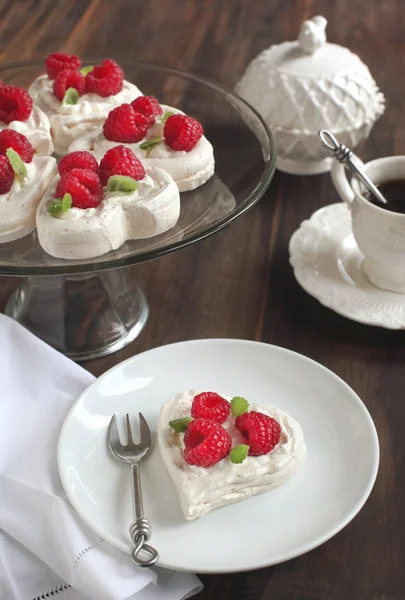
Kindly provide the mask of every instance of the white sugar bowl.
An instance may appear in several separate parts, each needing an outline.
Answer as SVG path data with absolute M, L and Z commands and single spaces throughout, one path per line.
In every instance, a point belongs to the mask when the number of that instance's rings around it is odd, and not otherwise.
M 320 15 L 302 23 L 297 41 L 284 43 L 272 46 L 260 53 L 249 65 L 235 89 L 237 93 L 254 107 L 263 117 L 275 135 L 278 153 L 277 167 L 282 171 L 294 174 L 316 174 L 329 171 L 332 160 L 319 140 L 318 133 L 319 129 L 328 129 L 344 144 L 353 148 L 362 140 L 367 138 L 374 123 L 384 113 L 384 96 L 379 90 L 366 65 L 347 48 L 326 42 L 326 19 Z

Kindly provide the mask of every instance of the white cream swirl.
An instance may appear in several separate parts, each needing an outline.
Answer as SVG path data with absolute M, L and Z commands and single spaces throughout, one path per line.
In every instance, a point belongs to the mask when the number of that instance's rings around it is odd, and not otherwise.
M 27 175 L 22 181 L 16 176 L 9 193 L 0 195 L 0 243 L 8 242 L 23 237 L 35 229 L 35 219 L 37 207 L 51 179 L 57 170 L 55 158 L 46 156 L 36 156 L 31 163 L 27 164 Z
M 37 174 L 38 168 L 36 162 L 32 161 L 31 163 L 25 163 L 27 174 L 24 178 L 22 178 L 15 176 L 12 186 L 9 192 L 4 194 L 0 194 L 0 204 L 7 202 L 13 199 L 16 193 L 29 184 L 34 178 Z
M 34 104 L 30 115 L 28 119 L 24 121 L 12 121 L 7 125 L 0 121 L 0 131 L 6 129 L 14 130 L 24 135 L 32 145 L 36 154 L 41 155 L 48 156 L 52 154 L 54 150 L 50 129 L 50 123 L 48 117 L 39 107 Z
M 297 470 L 307 452 L 301 427 L 293 418 L 277 408 L 250 403 L 249 409 L 264 413 L 276 419 L 281 427 L 281 436 L 279 444 L 268 454 L 256 457 L 249 456 L 240 464 L 232 464 L 228 457 L 207 468 L 187 464 L 183 457 L 183 434 L 177 434 L 168 426 L 169 420 L 190 416 L 192 402 L 195 395 L 199 392 L 193 389 L 179 394 L 165 403 L 161 410 L 158 425 L 158 438 L 159 448 L 168 471 L 175 485 L 186 520 L 193 520 L 217 508 L 268 490 L 283 483 Z M 234 446 L 245 442 L 234 424 L 234 418 L 230 417 L 223 425 L 231 437 Z M 226 399 L 231 399 L 221 394 Z
M 63 105 L 56 97 L 53 92 L 53 82 L 46 74 L 37 78 L 31 85 L 28 90 L 34 101 L 49 117 L 55 151 L 59 154 L 67 153 L 69 145 L 77 139 L 88 134 L 102 124 L 112 109 L 122 104 L 127 103 L 142 95 L 139 89 L 133 84 L 124 80 L 122 90 L 114 95 L 103 97 L 93 93 L 87 93 L 82 95 L 75 105 Z
M 57 218 L 64 220 L 72 220 L 89 218 L 96 215 L 99 216 L 105 211 L 111 210 L 111 205 L 113 202 L 117 202 L 124 206 L 130 204 L 135 204 L 142 201 L 146 197 L 151 198 L 152 190 L 159 190 L 161 182 L 157 179 L 155 180 L 149 175 L 145 175 L 144 179 L 138 182 L 137 190 L 128 194 L 116 194 L 109 192 L 105 189 L 103 200 L 101 204 L 95 208 L 82 209 L 74 207 L 63 213 L 54 215 Z
M 169 147 L 163 139 L 160 143 L 147 150 L 142 150 L 140 146 L 146 141 L 163 136 L 163 124 L 157 121 L 154 126 L 149 129 L 144 139 L 139 142 L 123 144 L 135 153 L 145 166 L 154 166 L 166 170 L 176 182 L 181 192 L 194 189 L 205 183 L 214 173 L 215 165 L 213 147 L 204 135 L 190 152 L 176 151 Z M 107 140 L 103 133 L 102 126 L 88 135 L 72 143 L 68 151 L 85 150 L 93 151 L 97 158 L 101 159 L 105 152 L 120 143 Z M 178 114 L 184 114 L 178 109 L 165 105 L 161 105 L 164 112 L 172 112 Z
M 97 208 L 82 209 L 73 207 L 61 215 L 54 216 L 47 213 L 50 202 L 54 199 L 57 184 L 60 178 L 56 176 L 40 204 L 37 213 L 37 227 L 39 241 L 44 250 L 54 257 L 69 259 L 84 259 L 102 255 L 121 246 L 127 240 L 148 238 L 162 233 L 173 227 L 177 222 L 180 212 L 180 200 L 177 186 L 169 174 L 159 168 L 148 168 L 146 177 L 139 183 L 136 190 L 128 194 L 113 194 L 105 191 L 103 200 Z

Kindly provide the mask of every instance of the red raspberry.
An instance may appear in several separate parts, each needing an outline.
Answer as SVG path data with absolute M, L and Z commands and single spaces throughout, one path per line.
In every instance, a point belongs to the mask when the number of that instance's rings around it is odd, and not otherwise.
M 131 106 L 133 107 L 135 111 L 140 113 L 147 117 L 151 125 L 155 123 L 156 119 L 156 116 L 162 115 L 163 111 L 157 99 L 153 96 L 140 96 L 131 102 Z
M 28 163 L 32 162 L 34 154 L 34 149 L 31 144 L 25 136 L 17 131 L 7 129 L 0 132 L 0 154 L 5 156 L 7 148 L 11 148 L 17 152 L 23 161 L 23 162 Z
M 24 121 L 28 119 L 32 110 L 33 102 L 28 92 L 21 88 L 16 86 L 10 86 L 4 85 L 0 87 L 0 120 L 7 124 L 15 120 L 20 121 Z
M 55 79 L 53 86 L 53 91 L 58 100 L 62 101 L 66 91 L 70 88 L 75 88 L 79 94 L 79 96 L 83 95 L 85 88 L 85 79 L 83 75 L 78 71 L 68 70 L 63 70 L 58 73 Z
M 184 436 L 184 445 L 185 443 L 184 456 L 185 460 L 188 464 L 206 467 L 212 466 L 229 454 L 232 444 L 231 438 L 226 430 L 220 425 L 211 420 L 205 419 L 197 419 L 189 423 Z
M 199 394 L 194 397 L 191 409 L 191 415 L 194 419 L 203 418 L 212 420 L 219 423 L 223 423 L 228 418 L 230 411 L 230 403 L 215 392 L 204 392 Z
M 238 416 L 235 420 L 235 427 L 239 430 L 249 446 L 249 450 L 248 454 L 251 456 L 259 456 L 269 453 L 279 443 L 281 434 L 281 428 L 279 423 L 274 419 L 267 415 L 254 411 L 250 411 Z
M 61 198 L 68 192 L 72 198 L 72 206 L 84 209 L 95 207 L 99 205 L 103 197 L 103 189 L 98 174 L 89 169 L 78 169 L 76 168 L 64 175 L 58 183 L 55 198 Z
M 95 93 L 102 97 L 107 97 L 116 94 L 122 90 L 123 86 L 123 72 L 120 66 L 112 60 L 106 58 L 101 65 L 96 65 L 93 70 L 86 75 L 86 93 Z
M 174 114 L 169 117 L 166 121 L 163 134 L 166 142 L 174 151 L 190 151 L 198 142 L 204 133 L 202 125 L 195 119 L 186 115 Z
M 132 143 L 142 140 L 146 134 L 149 124 L 148 119 L 143 115 L 136 112 L 130 104 L 123 104 L 110 112 L 103 126 L 104 135 L 108 140 L 117 142 Z
M 60 71 L 67 70 L 79 71 L 81 64 L 80 58 L 75 55 L 71 55 L 63 53 L 54 53 L 49 55 L 45 61 L 45 63 L 47 74 L 50 79 L 55 79 L 57 75 Z
M 100 162 L 100 178 L 103 185 L 106 185 L 110 176 L 117 175 L 129 176 L 138 181 L 143 179 L 145 176 L 145 170 L 140 160 L 135 155 L 132 150 L 122 145 L 109 149 Z
M 5 194 L 9 192 L 13 184 L 14 180 L 14 172 L 8 159 L 5 155 L 0 155 L 0 194 Z
M 58 170 L 61 177 L 74 169 L 88 169 L 98 173 L 98 163 L 96 159 L 90 152 L 84 151 L 74 151 L 62 157 L 58 164 Z

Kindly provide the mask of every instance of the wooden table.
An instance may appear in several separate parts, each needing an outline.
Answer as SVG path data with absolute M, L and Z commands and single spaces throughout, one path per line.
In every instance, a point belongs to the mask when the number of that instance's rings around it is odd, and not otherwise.
M 140 338 L 122 351 L 84 366 L 97 375 L 131 355 L 169 342 L 206 337 L 227 337 L 260 340 L 298 351 L 320 362 L 343 378 L 363 399 L 376 423 L 381 445 L 381 464 L 376 486 L 364 509 L 347 528 L 323 546 L 299 558 L 275 567 L 236 575 L 202 576 L 205 587 L 198 600 L 405 600 L 405 531 L 403 513 L 405 502 L 405 452 L 402 445 L 405 426 L 405 372 L 404 363 L 405 333 L 370 327 L 345 320 L 307 295 L 295 281 L 288 260 L 288 240 L 300 223 L 320 207 L 338 200 L 328 175 L 313 177 L 295 177 L 277 173 L 266 195 L 256 207 L 223 232 L 185 250 L 133 269 L 133 273 L 146 292 L 152 315 Z M 402 0 L 316 0 L 4 0 L 0 2 L 1 59 L 2 63 L 41 57 L 54 50 L 140 59 L 200 73 L 233 87 L 249 61 L 268 45 L 295 38 L 303 19 L 322 13 L 328 20 L 328 40 L 347 46 L 362 57 L 386 96 L 387 111 L 374 128 L 368 143 L 358 150 L 366 158 L 405 153 L 405 38 L 404 34 L 405 4 Z M 19 281 L 3 278 L 1 282 L 1 306 Z

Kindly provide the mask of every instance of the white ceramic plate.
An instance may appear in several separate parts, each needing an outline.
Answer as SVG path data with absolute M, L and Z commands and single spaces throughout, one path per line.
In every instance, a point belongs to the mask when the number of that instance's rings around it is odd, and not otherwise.
M 206 339 L 167 345 L 136 356 L 116 366 L 93 383 L 80 397 L 69 413 L 61 431 L 58 450 L 59 471 L 66 493 L 77 512 L 101 537 L 125 552 L 131 549 L 128 527 L 132 520 L 129 472 L 126 466 L 110 456 L 107 444 L 107 429 L 112 413 L 129 413 L 136 417 L 141 410 L 155 435 L 160 407 L 168 398 L 185 389 L 212 389 L 231 396 L 240 395 L 261 404 L 272 404 L 291 414 L 302 425 L 307 445 L 307 455 L 303 468 L 283 485 L 273 490 L 212 512 L 200 519 L 190 522 L 184 520 L 174 488 L 162 462 L 156 442 L 152 454 L 142 465 L 145 514 L 153 524 L 152 542 L 160 554 L 159 566 L 180 570 L 216 573 L 248 570 L 272 565 L 300 555 L 325 542 L 351 521 L 368 498 L 377 474 L 379 458 L 378 438 L 373 422 L 366 408 L 351 388 L 330 371 L 306 357 L 278 347 L 251 341 Z

